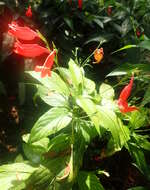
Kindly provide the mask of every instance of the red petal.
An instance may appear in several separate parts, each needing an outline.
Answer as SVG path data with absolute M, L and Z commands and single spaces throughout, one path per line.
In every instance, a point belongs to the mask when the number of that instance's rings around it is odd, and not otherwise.
M 125 101 L 121 99 L 119 99 L 118 102 L 118 106 L 121 112 L 124 113 L 131 112 L 137 110 L 138 110 L 138 108 L 134 106 L 128 106 L 128 105 L 127 101 Z
M 41 72 L 43 67 L 44 66 L 36 66 L 34 70 L 36 72 Z
M 43 78 L 48 75 L 49 76 L 51 76 L 51 72 L 49 68 L 46 68 L 44 66 L 41 72 L 41 78 Z
M 25 14 L 26 14 L 26 16 L 31 18 L 32 16 L 32 11 L 31 6 L 29 6 Z
M 130 83 L 124 87 L 120 94 L 119 99 L 121 99 L 125 101 L 127 100 L 131 93 L 132 88 L 133 84 L 134 76 L 132 76 L 130 80 Z
M 36 72 L 41 72 L 41 78 L 42 78 L 48 75 L 49 76 L 51 76 L 51 68 L 54 62 L 54 59 L 56 52 L 55 50 L 51 52 L 46 59 L 43 65 L 44 66 L 36 66 L 35 69 Z
M 54 58 L 56 53 L 55 49 L 54 51 L 52 51 L 46 59 L 44 63 L 44 67 L 47 67 L 51 69 L 52 66 L 54 62 Z
M 41 46 L 37 44 L 22 44 L 22 43 L 18 41 L 18 42 L 15 43 L 14 48 L 14 52 L 21 55 L 25 57 L 28 57 L 33 58 L 41 55 L 47 53 L 48 55 L 49 51 L 48 49 Z
M 8 24 L 8 25 L 10 29 L 8 30 L 9 34 L 10 34 L 21 40 L 32 40 L 36 38 L 37 37 L 39 38 L 38 34 L 34 31 L 28 27 L 23 27 L 19 26 L 15 23 L 13 22 L 12 24 Z
M 81 9 L 82 9 L 82 0 L 78 0 L 78 8 Z

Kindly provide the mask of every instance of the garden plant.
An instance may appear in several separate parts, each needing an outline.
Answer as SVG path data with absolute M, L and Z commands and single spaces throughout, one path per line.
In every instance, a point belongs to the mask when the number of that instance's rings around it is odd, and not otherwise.
M 1 100 L 0 107 L 0 119 L 7 113 L 6 102 L 10 108 L 9 113 L 9 122 L 6 126 L 0 121 L 0 171 L 0 190 L 104 190 L 150 190 L 150 121 L 149 117 L 150 93 L 150 61 L 149 57 L 150 45 L 150 4 L 149 0 L 118 1 L 110 0 L 106 1 L 100 0 L 31 0 L 27 1 L 15 0 L 11 1 L 0 1 L 0 9 L 2 28 L 0 32 L 1 45 L 0 68 L 0 96 Z M 22 118 L 20 109 L 24 112 Z M 11 137 L 15 138 L 10 142 Z M 8 153 L 6 157 L 6 148 Z

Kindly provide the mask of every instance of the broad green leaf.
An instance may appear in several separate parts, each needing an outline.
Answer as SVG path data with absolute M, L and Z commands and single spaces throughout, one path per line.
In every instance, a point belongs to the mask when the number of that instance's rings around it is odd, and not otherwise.
M 148 136 L 136 134 L 137 133 L 134 133 L 132 134 L 135 140 L 138 147 L 148 151 L 150 151 L 150 144 L 149 140 L 150 138 L 148 134 Z
M 110 85 L 103 83 L 100 85 L 99 92 L 100 96 L 105 99 L 110 99 L 111 101 L 114 97 L 114 90 Z
M 52 158 L 51 155 L 47 155 L 49 154 L 45 155 L 45 159 L 44 159 L 43 163 L 50 171 L 52 173 L 57 177 L 58 176 L 59 178 L 63 176 L 62 172 L 63 172 L 70 161 L 70 154 L 66 155 L 57 155 L 57 157 Z
M 84 110 L 91 120 L 95 126 L 98 133 L 100 134 L 100 130 L 99 125 L 100 125 L 99 120 L 100 120 L 99 115 L 97 115 L 96 103 L 95 105 L 94 102 L 88 98 L 87 98 L 83 96 L 79 96 L 76 100 L 76 103 Z
M 17 184 L 13 182 L 18 182 L 17 187 L 18 185 L 18 190 L 21 190 L 24 185 L 22 182 L 25 180 L 27 180 L 34 171 L 38 169 L 37 168 L 30 165 L 31 164 L 25 163 L 15 163 L 13 164 L 9 164 L 0 166 L 0 189 L 5 190 L 7 190 L 13 188 L 14 184 L 15 185 Z M 20 188 L 19 186 L 20 184 Z
M 112 76 L 117 76 L 124 75 L 129 73 L 130 75 L 132 72 L 141 71 L 150 71 L 150 65 L 146 64 L 138 64 L 128 63 L 124 63 L 122 64 L 116 69 L 107 75 L 107 77 Z
M 146 90 L 145 95 L 144 93 L 144 97 L 142 101 L 141 105 L 144 106 L 148 103 L 150 102 L 150 84 Z
M 27 189 L 34 189 L 38 190 L 45 189 L 47 188 L 54 178 L 55 177 L 54 174 L 51 173 L 49 169 L 41 165 L 40 166 L 30 177 L 26 183 L 27 183 Z
M 147 179 L 150 180 L 150 169 L 149 165 L 147 165 L 144 154 L 142 150 L 138 148 L 136 144 L 131 142 L 131 143 L 127 145 L 129 145 L 129 149 L 128 150 L 132 157 L 134 162 L 134 164 Z
M 127 45 L 111 53 L 113 54 L 123 50 L 133 48 L 137 48 L 137 45 L 133 45 L 129 44 L 131 45 Z
M 60 77 L 59 75 L 54 72 L 51 72 L 51 77 L 47 77 L 41 78 L 40 74 L 39 72 L 31 71 L 26 72 L 28 73 L 33 77 L 36 79 L 46 87 L 50 90 L 48 91 L 54 91 L 58 93 L 64 94 L 65 95 L 69 95 L 69 91 L 68 88 L 65 83 Z
M 32 145 L 23 143 L 23 150 L 25 155 L 28 160 L 35 164 L 39 164 L 41 162 L 42 158 L 41 153 L 40 155 L 38 149 L 36 152 L 36 148 L 32 147 Z
M 143 41 L 138 44 L 138 47 L 140 47 L 145 49 L 150 50 L 150 40 L 145 40 Z
M 23 144 L 23 149 L 25 154 L 28 159 L 34 163 L 39 163 L 41 160 L 43 152 L 44 153 L 48 151 L 49 141 L 49 139 L 45 137 L 45 138 L 40 139 L 40 140 L 35 142 L 31 144 L 27 143 L 27 142 Z
M 42 138 L 46 137 L 59 131 L 65 127 L 70 123 L 72 119 L 71 114 L 66 108 L 58 107 L 59 108 L 55 107 L 51 109 L 50 110 L 40 117 L 33 127 L 31 131 L 29 142 L 32 143 L 36 141 L 38 141 Z
M 70 28 L 73 32 L 74 29 L 73 22 L 71 18 L 70 19 L 67 17 L 63 17 L 63 18 L 66 23 Z
M 84 85 L 85 89 L 88 93 L 89 94 L 93 93 L 95 90 L 96 85 L 95 84 L 93 81 L 87 78 L 84 78 Z
M 103 23 L 100 19 L 96 18 L 92 20 L 95 22 L 98 26 L 101 26 L 99 27 L 103 29 L 104 28 L 104 24 Z
M 80 125 L 79 123 L 80 130 L 82 137 L 86 143 L 90 143 L 91 140 L 98 135 L 98 134 L 95 128 L 94 127 L 90 127 L 92 126 L 88 123 L 86 122 L 80 122 Z
M 79 185 L 79 189 L 82 190 L 104 190 L 103 186 L 101 185 L 100 181 L 95 174 L 88 172 L 80 171 L 78 176 L 77 179 Z
M 66 83 L 70 85 L 72 84 L 71 74 L 69 70 L 70 69 L 67 69 L 62 67 L 58 67 L 57 69 L 59 72 L 61 76 Z
M 147 113 L 144 109 L 140 109 L 140 111 L 132 112 L 131 115 L 129 122 L 129 127 L 131 127 L 131 129 L 138 129 L 138 128 L 146 126 L 148 122 Z
M 50 92 L 49 92 L 48 96 L 41 96 L 41 99 L 46 103 L 51 106 L 56 107 L 54 106 L 59 107 L 63 107 L 64 105 L 64 107 L 68 105 L 67 97 L 64 96 L 58 93 Z
M 68 102 L 67 100 L 67 96 L 63 95 L 62 94 L 51 91 L 49 89 L 42 85 L 37 85 L 37 92 L 35 96 L 36 96 L 35 99 L 38 96 L 40 96 L 43 101 L 49 105 L 54 107 L 57 106 L 67 106 Z
M 84 78 L 83 73 L 80 67 L 76 64 L 75 63 L 72 59 L 70 59 L 68 65 L 69 63 L 69 69 L 71 76 L 71 80 L 72 78 L 73 86 L 74 84 L 76 88 L 78 88 L 80 83 L 81 85 L 83 82 L 83 76 Z
M 99 124 L 107 130 L 111 132 L 115 145 L 116 149 L 120 150 L 125 143 L 130 139 L 129 132 L 128 128 L 124 126 L 119 118 L 117 118 L 116 113 L 111 110 L 103 106 L 97 106 L 97 110 L 99 117 Z
M 111 34 L 99 34 L 99 33 L 95 35 L 90 37 L 89 38 L 84 44 L 85 45 L 92 42 L 99 42 L 102 46 L 102 44 L 107 42 L 114 36 Z
M 58 152 L 65 150 L 63 149 L 67 149 L 70 145 L 70 137 L 69 139 L 68 135 L 64 134 L 59 134 L 61 135 L 58 135 L 50 140 L 49 146 L 48 148 L 48 152 L 53 151 L 56 153 L 60 153 Z

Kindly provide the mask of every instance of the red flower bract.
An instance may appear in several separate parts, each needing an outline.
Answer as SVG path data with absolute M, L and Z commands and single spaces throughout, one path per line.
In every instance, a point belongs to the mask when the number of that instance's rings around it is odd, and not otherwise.
M 48 56 L 45 61 L 43 65 L 44 66 L 36 66 L 35 69 L 36 72 L 41 72 L 41 76 L 42 78 L 48 75 L 49 76 L 51 76 L 51 69 L 53 65 L 54 61 L 54 59 L 56 52 L 54 49 Z
M 82 0 L 78 0 L 78 8 L 81 9 L 82 9 Z
M 25 14 L 26 14 L 27 17 L 31 18 L 32 16 L 32 11 L 31 6 L 29 6 Z
M 50 52 L 48 49 L 41 46 L 37 44 L 22 44 L 22 43 L 18 41 L 16 42 L 15 43 L 14 48 L 14 52 L 17 54 L 21 55 L 25 57 L 28 57 L 33 58 L 41 55 L 46 53 L 49 54 Z
M 12 35 L 18 39 L 23 40 L 32 40 L 36 38 L 37 37 L 39 38 L 38 34 L 34 31 L 28 27 L 24 27 L 18 26 L 14 21 L 12 24 L 8 24 L 8 25 L 10 29 L 9 28 L 8 33 Z
M 134 111 L 139 109 L 134 106 L 128 106 L 128 104 L 127 100 L 131 93 L 132 88 L 133 84 L 134 77 L 132 76 L 128 85 L 125 86 L 121 92 L 117 103 L 118 103 L 118 106 L 121 112 L 124 113 Z

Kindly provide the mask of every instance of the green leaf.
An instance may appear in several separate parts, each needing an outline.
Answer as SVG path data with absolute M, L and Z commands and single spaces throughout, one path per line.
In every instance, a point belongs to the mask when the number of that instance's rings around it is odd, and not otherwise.
M 148 120 L 146 111 L 143 109 L 144 110 L 140 109 L 141 110 L 137 112 L 136 110 L 136 112 L 132 112 L 131 115 L 129 122 L 129 127 L 131 127 L 131 129 L 137 129 L 141 127 L 143 127 L 147 125 L 147 122 Z
M 115 144 L 116 150 L 120 150 L 122 147 L 130 138 L 129 133 L 130 135 L 128 128 L 124 126 L 119 118 L 117 118 L 116 113 L 111 110 L 103 106 L 97 106 L 97 110 L 99 117 L 99 124 L 107 130 L 111 132 L 113 139 Z
M 150 71 L 150 65 L 146 64 L 137 64 L 129 63 L 125 63 L 123 64 L 122 64 L 116 69 L 107 75 L 107 77 L 112 76 L 117 76 L 124 75 L 129 73 L 130 75 L 132 72 L 141 71 Z
M 142 41 L 142 42 L 138 44 L 138 47 L 144 48 L 145 49 L 150 50 L 150 40 L 146 40 Z
M 42 158 L 41 153 L 40 155 L 38 151 L 35 150 L 37 149 L 31 146 L 33 145 L 27 144 L 24 143 L 23 145 L 23 149 L 24 153 L 28 160 L 29 160 L 33 163 L 35 164 L 39 164 L 40 163 Z
M 41 78 L 40 74 L 39 72 L 31 71 L 26 72 L 28 73 L 33 77 L 36 79 L 46 87 L 50 90 L 48 91 L 54 91 L 58 93 L 64 94 L 65 95 L 69 95 L 70 92 L 69 92 L 68 88 L 65 83 L 60 77 L 59 75 L 52 71 L 51 73 L 51 77 L 47 77 Z
M 78 85 L 83 83 L 83 72 L 80 67 L 76 64 L 75 63 L 72 59 L 70 59 L 68 65 L 69 63 L 69 69 L 71 76 L 72 81 L 74 86 L 77 88 L 79 87 L 80 86 Z
M 99 42 L 102 46 L 102 44 L 107 42 L 114 36 L 111 34 L 99 34 L 99 33 L 95 35 L 90 37 L 87 41 L 85 41 L 84 45 L 85 45 L 92 42 Z
M 127 45 L 111 53 L 113 54 L 123 50 L 133 48 L 137 48 L 137 45 L 133 45 L 129 44 L 131 45 Z
M 70 145 L 70 139 L 68 135 L 66 134 L 62 134 L 58 135 L 50 140 L 49 146 L 48 148 L 48 152 L 53 151 L 56 153 L 60 152 L 69 147 Z
M 47 188 L 54 178 L 54 174 L 51 173 L 49 169 L 41 165 L 40 166 L 30 177 L 26 183 L 27 183 L 27 189 L 34 189 L 38 190 L 45 189 Z
M 148 151 L 150 151 L 150 144 L 149 139 L 150 137 L 148 136 L 141 135 L 134 133 L 133 132 L 133 136 L 135 140 L 138 147 Z
M 70 19 L 66 17 L 64 17 L 64 20 L 68 26 L 69 26 L 72 31 L 74 31 L 74 28 L 72 19 Z
M 147 165 L 143 151 L 137 147 L 138 146 L 134 143 L 130 143 L 129 145 L 129 149 L 128 150 L 132 157 L 134 161 L 134 164 L 147 179 L 150 180 L 150 167 Z
M 145 95 L 144 93 L 144 97 L 142 101 L 141 105 L 144 106 L 148 103 L 150 102 L 150 84 L 146 90 Z
M 68 83 L 68 84 L 72 84 L 71 74 L 69 70 L 67 69 L 62 67 L 58 67 L 57 69 L 59 72 L 64 81 Z
M 50 110 L 40 117 L 33 127 L 31 131 L 29 142 L 32 143 L 36 141 L 38 141 L 42 138 L 46 137 L 59 131 L 65 127 L 70 123 L 72 119 L 71 114 L 66 108 L 58 107 L 58 109 L 57 107 L 50 109 Z
M 0 189 L 5 190 L 7 190 L 13 188 L 14 184 L 16 187 L 16 183 L 14 182 L 18 182 L 17 187 L 18 185 L 18 190 L 21 190 L 24 186 L 24 184 L 22 184 L 23 181 L 28 179 L 30 176 L 37 168 L 32 166 L 28 163 L 15 163 L 13 164 L 9 164 L 0 166 Z M 20 184 L 20 189 L 19 187 Z
M 100 118 L 99 117 L 97 114 L 96 104 L 94 104 L 94 102 L 88 98 L 83 96 L 79 96 L 76 100 L 76 103 L 84 110 L 91 120 L 95 126 L 98 133 L 100 134 L 99 121 Z
M 82 135 L 82 140 L 83 138 L 86 143 L 90 143 L 92 139 L 98 135 L 98 134 L 95 128 L 94 127 L 90 127 L 92 126 L 86 122 L 80 122 L 79 127 L 80 125 L 80 131 Z
M 33 143 L 32 144 L 26 143 L 23 144 L 23 149 L 25 154 L 28 159 L 34 163 L 39 163 L 41 160 L 43 152 L 44 153 L 48 151 L 49 143 L 49 139 L 45 137 L 45 138 L 40 139 L 40 140 Z
M 96 85 L 95 84 L 93 81 L 87 78 L 84 78 L 84 85 L 85 89 L 88 93 L 89 94 L 93 93 L 95 90 Z
M 100 85 L 99 92 L 99 93 L 102 98 L 112 100 L 114 97 L 114 90 L 110 85 L 103 83 Z
M 104 190 L 104 189 L 96 175 L 92 173 L 88 172 L 80 171 L 77 179 L 79 185 L 79 189 L 82 190 Z

